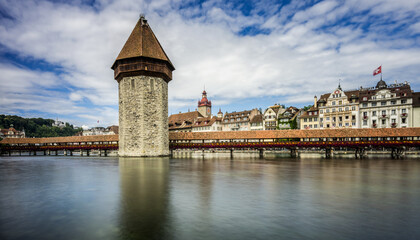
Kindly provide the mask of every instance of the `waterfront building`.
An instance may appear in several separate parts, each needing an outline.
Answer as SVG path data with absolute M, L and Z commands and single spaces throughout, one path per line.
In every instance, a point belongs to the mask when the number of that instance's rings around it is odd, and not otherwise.
M 25 132 L 24 130 L 20 131 L 16 130 L 11 123 L 10 128 L 6 129 L 0 129 L 0 138 L 24 138 L 26 137 Z
M 262 114 L 258 114 L 254 116 L 250 121 L 250 130 L 262 130 L 264 129 L 263 120 L 264 115 Z
M 314 105 L 309 110 L 302 114 L 300 122 L 300 129 L 318 129 L 341 128 L 358 128 L 359 111 L 359 91 L 355 90 L 351 91 L 343 91 L 340 84 L 333 92 L 324 94 L 318 99 L 314 96 Z
M 299 116 L 300 111 L 298 108 L 291 106 L 290 106 L 281 114 L 279 114 L 278 119 L 278 127 L 277 129 L 281 130 L 292 129 L 296 129 L 298 128 L 298 124 L 297 120 Z
M 316 99 L 315 97 L 315 102 L 313 106 L 311 107 L 300 116 L 301 120 L 300 121 L 300 129 L 304 129 L 302 130 L 309 129 L 318 129 L 319 127 L 319 117 L 318 112 L 319 110 L 316 103 Z
M 168 84 L 172 79 L 172 73 L 175 69 L 149 25 L 144 16 L 141 16 L 111 68 L 114 70 L 114 78 L 117 80 L 119 88 L 119 156 L 164 156 L 169 155 L 168 109 Z
M 201 132 L 218 131 L 222 131 L 222 125 L 221 123 L 222 119 L 214 116 L 213 117 L 209 116 L 209 117 L 198 118 L 195 122 L 192 127 L 192 132 Z
M 189 112 L 183 113 L 179 112 L 178 114 L 173 114 L 169 116 L 168 121 L 169 131 L 174 132 L 191 132 L 193 124 L 195 123 L 198 118 L 202 118 L 203 116 L 197 111 L 192 111 L 194 112 Z
M 319 112 L 317 127 L 314 123 L 312 128 L 319 128 L 323 129 L 332 128 L 359 128 L 359 90 L 343 91 L 339 83 L 337 88 L 331 93 L 321 95 L 320 100 L 319 98 L 318 102 L 315 96 L 314 105 L 318 107 Z
M 278 120 L 279 115 L 283 114 L 285 111 L 286 110 L 284 106 L 282 105 L 276 104 L 274 105 L 269 107 L 264 111 L 263 124 L 264 130 L 277 130 Z
M 420 127 L 420 92 L 416 92 L 414 93 L 413 94 L 413 110 L 412 118 L 413 127 Z
M 81 136 L 85 136 L 102 135 L 112 135 L 119 134 L 119 127 L 115 125 L 113 125 L 106 128 L 104 127 L 94 127 L 90 129 L 82 131 Z
M 169 116 L 168 121 L 169 131 L 174 132 L 181 132 L 204 131 L 221 131 L 221 127 L 220 123 L 223 115 L 219 109 L 218 117 L 213 117 L 211 113 L 211 101 L 207 97 L 207 92 L 204 90 L 202 93 L 202 98 L 198 102 L 198 110 L 190 112 L 183 113 L 173 114 Z M 222 116 L 219 115 L 222 114 Z
M 414 126 L 413 121 L 416 121 L 413 118 L 413 94 L 410 85 L 406 82 L 404 83 L 387 85 L 385 81 L 380 80 L 375 87 L 363 89 L 362 87 L 359 91 L 360 93 L 360 112 L 361 116 L 360 123 L 361 128 L 402 128 Z
M 247 131 L 251 130 L 251 126 L 250 121 L 257 115 L 262 113 L 259 110 L 255 108 L 255 109 L 229 113 L 226 112 L 222 120 L 222 130 L 225 131 Z

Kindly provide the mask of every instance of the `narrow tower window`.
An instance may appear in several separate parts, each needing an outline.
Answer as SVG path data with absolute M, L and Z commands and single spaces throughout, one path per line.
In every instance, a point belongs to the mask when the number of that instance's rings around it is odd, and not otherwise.
M 150 79 L 150 91 L 152 91 L 153 93 L 154 89 L 154 80 L 152 79 Z
M 131 81 L 131 89 L 135 89 L 135 82 L 133 78 Z

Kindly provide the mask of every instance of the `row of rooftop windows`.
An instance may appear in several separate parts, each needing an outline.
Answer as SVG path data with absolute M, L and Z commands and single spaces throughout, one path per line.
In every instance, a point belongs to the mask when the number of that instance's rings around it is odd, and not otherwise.
M 399 103 L 402 104 L 407 104 L 407 100 L 405 99 L 401 99 L 403 100 L 392 100 L 390 101 L 390 105 L 395 105 Z M 372 102 L 370 103 L 364 103 L 363 102 L 362 107 L 367 107 L 371 106 L 373 107 L 378 106 L 377 102 Z M 382 106 L 386 106 L 388 102 L 389 101 L 381 101 L 380 104 Z
M 322 128 L 330 128 L 341 127 L 345 126 L 346 127 L 350 127 L 350 123 L 337 123 L 339 124 L 334 123 L 330 124 L 329 123 L 327 124 L 320 124 L 319 127 Z M 318 124 L 311 124 L 307 125 L 303 125 L 304 129 L 310 129 L 314 128 L 314 129 L 318 128 Z M 356 126 L 356 123 L 352 121 L 351 126 Z
M 396 110 L 398 109 L 392 109 L 388 111 L 386 110 L 382 110 L 381 113 L 382 116 L 387 115 L 387 114 L 389 111 L 391 115 L 397 115 L 397 112 L 400 112 Z M 407 109 L 401 109 L 401 113 L 402 115 L 407 114 Z M 372 112 L 372 116 L 377 116 L 377 112 L 379 113 L 379 111 L 373 111 Z M 366 112 L 363 112 L 363 117 L 367 117 L 368 116 L 368 112 L 364 111 Z
M 397 122 L 397 119 L 393 118 L 391 120 L 390 118 L 391 126 L 396 126 Z M 381 119 L 380 123 L 384 126 L 387 124 L 387 119 Z M 407 124 L 407 122 L 406 118 L 402 118 L 401 120 L 401 124 Z M 377 126 L 377 120 L 372 120 L 372 126 L 375 127 Z M 363 120 L 363 126 L 367 126 L 368 124 L 368 120 Z

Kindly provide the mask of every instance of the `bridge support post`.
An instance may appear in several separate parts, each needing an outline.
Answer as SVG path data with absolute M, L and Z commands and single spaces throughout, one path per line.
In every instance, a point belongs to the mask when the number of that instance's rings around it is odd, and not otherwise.
M 58 156 L 58 150 L 55 151 L 55 156 Z
M 290 149 L 290 154 L 291 158 L 296 158 L 297 156 L 297 149 L 293 148 Z
M 325 158 L 330 159 L 332 155 L 332 149 L 330 148 L 326 148 L 325 151 Z
M 355 152 L 355 156 L 356 160 L 357 158 L 361 159 L 366 157 L 366 149 L 364 148 L 357 148 Z
M 88 148 L 87 153 L 87 154 L 85 155 L 90 156 L 90 150 Z
M 9 150 L 8 153 L 9 156 L 11 156 L 11 150 Z
M 172 159 L 174 156 L 174 150 L 172 149 L 170 149 L 170 155 Z M 106 151 L 105 149 L 105 153 L 106 155 Z
M 230 158 L 233 159 L 233 149 L 230 149 Z
M 259 158 L 262 159 L 264 158 L 264 149 L 262 148 L 260 149 L 259 150 Z
M 392 148 L 391 153 L 391 158 L 394 159 L 400 159 L 404 157 L 405 153 L 404 148 Z
M 21 150 L 19 150 L 19 156 L 21 156 Z

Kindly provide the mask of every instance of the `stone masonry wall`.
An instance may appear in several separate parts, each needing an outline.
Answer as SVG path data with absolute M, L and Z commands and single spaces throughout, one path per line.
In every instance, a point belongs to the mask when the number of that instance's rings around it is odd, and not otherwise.
M 147 76 L 135 76 L 133 77 L 126 77 L 120 80 L 119 85 L 119 156 L 164 156 L 169 155 L 168 109 L 168 84 L 162 78 Z

